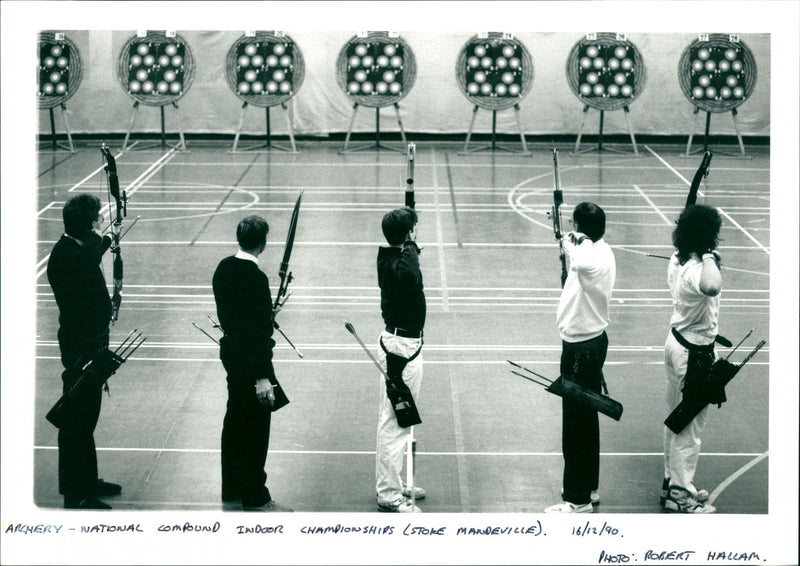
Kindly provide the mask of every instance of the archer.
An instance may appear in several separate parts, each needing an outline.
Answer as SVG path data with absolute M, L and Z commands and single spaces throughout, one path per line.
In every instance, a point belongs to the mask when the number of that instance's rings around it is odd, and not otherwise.
M 239 249 L 236 254 L 222 259 L 214 272 L 212 283 L 220 326 L 224 334 L 220 341 L 220 358 L 227 374 L 228 398 L 221 438 L 222 502 L 241 501 L 242 508 L 267 511 L 279 510 L 265 484 L 267 476 L 264 469 L 267 456 L 272 412 L 289 403 L 276 378 L 273 363 L 273 310 L 268 277 L 258 266 L 258 258 L 265 249 L 269 227 L 265 219 L 256 215 L 245 217 L 238 225 L 236 232 Z
M 112 237 L 101 235 L 100 201 L 95 195 L 79 194 L 69 199 L 63 208 L 64 233 L 54 246 L 48 262 L 47 276 L 59 309 L 58 339 L 64 370 L 62 374 L 63 391 L 70 394 L 69 402 L 64 405 L 58 437 L 59 461 L 59 491 L 64 497 L 64 507 L 72 509 L 112 509 L 109 505 L 98 498 L 119 494 L 121 486 L 98 479 L 97 458 L 93 434 L 99 418 L 102 396 L 103 382 L 86 382 L 82 387 L 75 387 L 84 374 L 83 369 L 86 362 L 95 358 L 107 350 L 109 343 L 109 326 L 112 319 L 113 308 L 101 266 L 102 255 L 112 246 Z

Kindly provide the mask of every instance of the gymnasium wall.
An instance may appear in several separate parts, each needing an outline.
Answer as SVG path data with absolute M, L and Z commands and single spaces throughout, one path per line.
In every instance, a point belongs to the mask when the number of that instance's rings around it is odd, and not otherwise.
M 458 55 L 473 32 L 399 32 L 416 56 L 417 78 L 412 90 L 399 104 L 404 129 L 407 133 L 466 134 L 474 107 L 457 88 L 455 66 Z M 116 69 L 120 51 L 136 31 L 87 31 L 53 30 L 63 31 L 79 50 L 83 63 L 83 78 L 78 90 L 66 103 L 70 130 L 73 134 L 127 133 L 133 111 L 133 100 L 124 91 L 117 78 Z M 176 118 L 180 118 L 185 134 L 234 134 L 238 124 L 242 102 L 230 89 L 225 79 L 227 51 L 244 32 L 234 31 L 175 31 L 188 42 L 195 56 L 195 83 L 178 103 L 179 112 L 169 105 L 166 110 L 166 133 L 177 133 Z M 647 83 L 641 95 L 630 106 L 630 117 L 635 133 L 655 135 L 688 135 L 694 109 L 680 90 L 677 65 L 684 49 L 698 36 L 693 33 L 636 33 L 628 30 L 627 37 L 640 50 L 647 70 Z M 332 31 L 295 31 L 285 30 L 301 50 L 306 64 L 305 80 L 293 100 L 295 136 L 320 136 L 346 132 L 353 112 L 352 104 L 336 82 L 336 60 L 339 52 L 356 32 Z M 534 70 L 533 88 L 520 104 L 522 128 L 527 135 L 577 134 L 582 118 L 582 104 L 568 87 L 565 69 L 566 59 L 574 44 L 583 37 L 583 33 L 519 33 L 515 35 L 532 54 Z M 770 136 L 770 34 L 742 34 L 741 39 L 753 51 L 759 77 L 752 96 L 737 109 L 740 132 L 746 136 Z M 133 128 L 134 134 L 160 132 L 160 114 L 157 107 L 140 106 Z M 265 110 L 251 106 L 247 108 L 242 134 L 265 134 Z M 605 112 L 604 134 L 628 133 L 622 111 Z M 735 134 L 731 113 L 712 114 L 711 135 Z M 360 106 L 353 132 L 375 132 L 375 110 Z M 514 134 L 518 132 L 512 109 L 497 112 L 497 133 Z M 285 135 L 288 131 L 285 113 L 278 107 L 271 109 L 271 128 L 274 135 Z M 381 110 L 381 131 L 399 131 L 392 107 Z M 474 133 L 491 133 L 491 111 L 479 110 Z M 591 109 L 584 134 L 597 134 L 599 112 Z M 46 109 L 39 111 L 39 133 L 48 135 L 51 129 Z M 703 133 L 705 112 L 698 118 L 695 133 Z M 56 132 L 63 133 L 60 111 L 56 109 Z

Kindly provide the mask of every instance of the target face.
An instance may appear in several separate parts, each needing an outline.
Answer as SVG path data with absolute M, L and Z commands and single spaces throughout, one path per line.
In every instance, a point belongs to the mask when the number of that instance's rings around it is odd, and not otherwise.
M 481 36 L 475 35 L 465 43 L 456 62 L 456 77 L 459 89 L 471 103 L 486 109 L 497 110 L 508 108 L 517 104 L 529 93 L 533 80 L 533 63 L 530 54 L 523 44 L 516 39 L 497 32 L 492 32 Z
M 280 32 L 271 33 L 263 31 L 241 36 L 231 47 L 227 56 L 226 78 L 229 86 L 236 96 L 250 104 L 261 107 L 269 107 L 286 102 L 296 94 L 304 79 L 304 60 L 299 46 L 287 35 Z
M 584 38 L 573 47 L 567 62 L 567 77 L 573 91 L 584 104 L 602 110 L 616 110 L 628 105 L 640 94 L 644 87 L 646 72 L 641 55 L 633 43 L 613 33 L 599 33 L 592 37 Z
M 162 106 L 176 101 L 185 95 L 193 80 L 194 65 L 192 52 L 187 42 L 177 35 L 169 36 L 161 32 L 148 32 L 146 37 L 132 37 L 123 48 L 120 56 L 118 68 L 118 77 L 122 86 L 129 96 L 142 103 L 154 106 Z
M 37 91 L 38 107 L 43 108 L 51 108 L 63 103 L 73 95 L 80 83 L 81 77 L 81 60 L 77 47 L 66 37 L 62 33 L 44 32 L 39 34 L 37 51 L 38 57 L 38 86 Z
M 397 43 L 391 44 L 365 41 L 348 44 L 345 52 L 348 59 L 346 71 L 346 78 L 348 85 L 354 85 L 346 90 L 350 96 L 358 95 L 384 96 L 388 94 L 395 95 L 403 95 L 405 52 L 404 46 Z
M 757 70 L 754 58 L 751 51 L 743 42 L 731 40 L 731 36 L 723 34 L 713 34 L 695 41 L 684 50 L 679 63 L 679 79 L 683 93 L 693 105 L 709 112 L 723 112 L 731 110 L 744 102 L 751 94 L 755 86 Z
M 378 108 L 396 103 L 408 94 L 413 86 L 416 75 L 416 60 L 410 47 L 401 37 L 391 35 L 386 32 L 370 32 L 365 35 L 352 37 L 342 48 L 337 59 L 337 82 L 350 99 L 365 106 Z

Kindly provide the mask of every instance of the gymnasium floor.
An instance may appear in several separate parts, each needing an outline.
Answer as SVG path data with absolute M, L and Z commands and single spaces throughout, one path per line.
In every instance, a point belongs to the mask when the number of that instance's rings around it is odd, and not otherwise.
M 214 334 L 206 316 L 216 315 L 210 281 L 218 260 L 235 252 L 235 225 L 247 214 L 265 215 L 272 229 L 261 263 L 274 288 L 292 207 L 300 191 L 304 192 L 291 265 L 293 294 L 277 320 L 305 357 L 301 358 L 278 336 L 274 367 L 292 403 L 274 415 L 267 470 L 269 487 L 276 500 L 300 512 L 375 512 L 374 457 L 379 375 L 342 323 L 347 317 L 370 348 L 375 346 L 381 324 L 375 262 L 383 213 L 403 204 L 406 164 L 404 154 L 385 150 L 340 154 L 341 142 L 300 142 L 300 153 L 230 153 L 230 144 L 189 142 L 188 153 L 162 148 L 120 152 L 120 142 L 110 144 L 117 161 L 120 184 L 129 193 L 128 221 L 141 217 L 122 242 L 125 271 L 122 309 L 112 332 L 112 345 L 137 327 L 148 340 L 111 380 L 96 433 L 101 477 L 123 484 L 123 494 L 108 501 L 119 510 L 220 510 L 219 439 L 226 398 L 225 381 L 215 344 L 193 327 L 192 321 Z M 416 194 L 428 314 L 418 442 L 416 480 L 429 494 L 420 505 L 425 513 L 537 512 L 560 499 L 562 465 L 559 399 L 509 372 L 508 359 L 555 378 L 561 345 L 555 327 L 560 267 L 548 212 L 552 203 L 553 177 L 551 145 L 533 144 L 531 156 L 497 151 L 460 154 L 462 143 L 417 143 Z M 670 255 L 670 230 L 683 205 L 701 156 L 684 157 L 684 145 L 640 145 L 640 157 L 607 151 L 571 155 L 571 144 L 558 145 L 565 229 L 574 204 L 588 199 L 602 205 L 608 216 L 607 238 L 618 262 L 605 375 L 612 396 L 625 406 L 620 423 L 601 415 L 601 513 L 659 513 L 665 385 L 663 349 L 671 308 L 666 282 L 666 261 L 645 254 Z M 770 158 L 768 146 L 748 146 L 748 160 L 715 154 L 699 201 L 723 210 L 721 333 L 736 343 L 752 328 L 755 332 L 731 360 L 737 361 L 761 338 L 768 344 L 727 388 L 728 404 L 711 408 L 696 478 L 723 515 L 768 513 Z M 62 231 L 60 212 L 67 197 L 89 191 L 107 202 L 99 142 L 80 146 L 78 154 L 39 152 L 34 500 L 42 508 L 58 507 L 56 431 L 43 417 L 60 393 L 57 311 L 44 271 L 48 254 Z M 107 256 L 104 271 L 110 283 L 112 266 Z

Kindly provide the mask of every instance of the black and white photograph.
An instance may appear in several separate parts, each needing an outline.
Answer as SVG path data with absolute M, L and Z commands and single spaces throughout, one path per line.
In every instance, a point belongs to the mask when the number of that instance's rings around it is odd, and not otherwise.
M 2 7 L 2 459 L 0 510 L 2 564 L 796 564 L 798 559 L 798 258 L 800 4 L 793 2 L 403 2 L 3 2 Z

